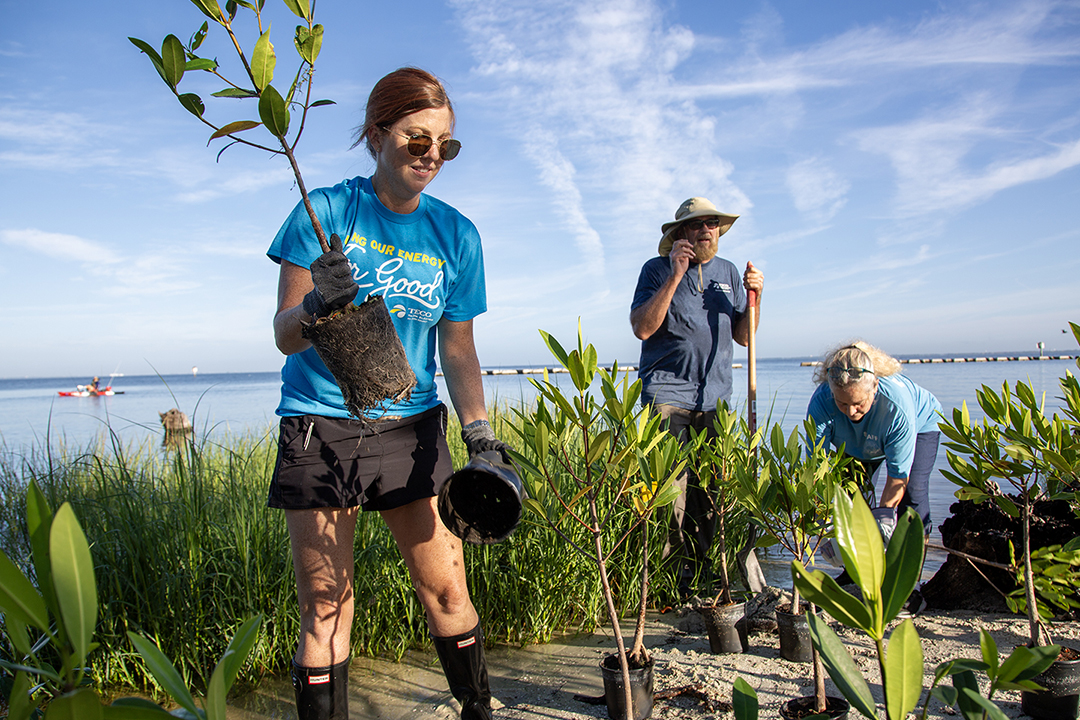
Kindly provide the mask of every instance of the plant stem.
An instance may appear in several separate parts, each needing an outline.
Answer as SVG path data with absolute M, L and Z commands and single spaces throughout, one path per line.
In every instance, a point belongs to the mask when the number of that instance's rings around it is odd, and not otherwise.
M 1030 528 L 1031 500 L 1028 488 L 1023 488 L 1022 522 L 1022 542 L 1024 565 L 1024 579 L 1027 611 L 1031 646 L 1035 647 L 1041 645 L 1040 623 L 1036 601 L 1031 561 L 1030 538 Z
M 643 641 L 647 604 L 648 574 L 648 522 L 646 517 L 642 529 L 642 566 L 639 610 L 636 623 L 634 640 L 630 655 L 638 664 L 645 664 L 648 660 L 648 656 L 645 650 Z
M 632 720 L 632 691 L 630 682 L 628 658 L 621 632 L 617 610 L 614 603 L 613 595 L 606 569 L 606 564 L 603 560 L 602 533 L 597 525 L 593 532 L 594 546 L 603 593 L 616 644 L 624 687 L 626 711 L 626 720 Z M 595 522 L 598 517 L 595 500 L 590 499 L 590 509 Z
M 331 251 L 324 231 L 312 205 L 298 165 L 293 152 L 291 148 L 283 137 L 278 137 L 285 154 L 288 158 L 303 199 L 304 204 L 323 252 L 324 253 Z

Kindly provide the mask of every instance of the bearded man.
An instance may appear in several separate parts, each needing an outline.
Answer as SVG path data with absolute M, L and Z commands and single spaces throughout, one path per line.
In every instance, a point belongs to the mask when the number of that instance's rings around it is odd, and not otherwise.
M 643 385 L 642 401 L 665 418 L 670 432 L 685 444 L 690 438 L 689 428 L 712 433 L 718 401 L 731 401 L 733 341 L 745 347 L 748 343 L 749 327 L 746 290 L 756 290 L 756 317 L 759 321 L 763 274 L 749 262 L 741 279 L 734 263 L 716 256 L 720 236 L 727 232 L 739 216 L 720 212 L 708 199 L 697 197 L 685 201 L 675 213 L 675 221 L 662 224 L 659 256 L 648 260 L 641 270 L 631 307 L 630 320 L 635 336 L 642 341 L 639 375 Z M 711 584 L 708 554 L 717 522 L 710 501 L 697 478 L 684 473 L 677 482 L 682 492 L 675 504 L 665 555 L 680 563 L 679 588 L 684 597 L 691 595 L 695 583 Z M 753 555 L 744 553 L 740 569 L 749 588 L 757 591 L 764 581 Z

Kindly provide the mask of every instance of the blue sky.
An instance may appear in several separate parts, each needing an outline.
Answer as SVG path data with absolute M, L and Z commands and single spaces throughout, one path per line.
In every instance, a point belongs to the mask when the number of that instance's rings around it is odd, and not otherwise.
M 639 267 L 656 252 L 660 226 L 686 197 L 702 195 L 741 218 L 721 241 L 720 254 L 742 267 L 751 259 L 767 276 L 758 342 L 761 357 L 815 355 L 836 342 L 859 335 L 897 354 L 1034 350 L 1036 343 L 1072 350 L 1067 321 L 1080 321 L 1080 3 L 1024 0 L 981 2 L 766 2 L 458 0 L 394 3 L 318 0 L 317 19 L 327 28 L 314 93 L 338 103 L 314 110 L 297 153 L 309 188 L 372 172 L 367 153 L 348 149 L 367 95 L 377 78 L 402 65 L 421 65 L 444 80 L 456 105 L 461 152 L 429 188 L 475 221 L 484 240 L 490 311 L 476 320 L 477 347 L 484 366 L 550 363 L 538 328 L 572 344 L 578 320 L 603 360 L 636 363 L 639 349 L 627 319 Z M 204 18 L 188 0 L 129 4 L 62 0 L 44 4 L 0 0 L 0 317 L 0 377 L 141 373 L 259 371 L 281 367 L 271 330 L 278 270 L 264 250 L 299 197 L 285 161 L 245 148 L 206 147 L 209 131 L 181 108 L 128 35 L 159 45 L 169 32 L 186 40 Z M 257 117 L 253 105 L 207 97 L 221 82 L 198 75 L 184 79 L 180 89 L 205 96 L 208 116 L 223 122 Z M 295 69 L 291 38 L 296 19 L 279 0 L 266 0 L 281 76 Z M 213 29 L 201 53 L 233 62 L 223 34 Z M 239 28 L 250 50 L 256 35 L 250 25 Z

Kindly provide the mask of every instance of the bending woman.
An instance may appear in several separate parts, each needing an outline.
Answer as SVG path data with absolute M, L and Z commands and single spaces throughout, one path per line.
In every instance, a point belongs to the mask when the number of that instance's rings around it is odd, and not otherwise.
M 820 384 L 809 402 L 808 417 L 814 420 L 818 442 L 824 439 L 834 447 L 844 445 L 846 454 L 860 460 L 866 475 L 861 478 L 866 490 L 873 492 L 873 477 L 883 462 L 887 472 L 885 483 L 879 494 L 874 514 L 887 540 L 895 526 L 898 514 L 912 506 L 921 517 L 927 534 L 931 528 L 929 478 L 934 466 L 940 434 L 937 428 L 941 405 L 931 393 L 900 374 L 900 363 L 877 348 L 860 340 L 829 353 L 815 372 L 815 381 Z
M 490 697 L 480 624 L 467 588 L 461 541 L 443 526 L 437 512 L 437 493 L 453 469 L 445 435 L 447 410 L 437 395 L 435 347 L 469 454 L 504 448 L 488 426 L 480 369 L 473 338 L 473 318 L 487 309 L 480 237 L 472 223 L 450 206 L 422 192 L 458 150 L 452 105 L 439 81 L 424 70 L 403 67 L 380 80 L 371 92 L 356 144 L 364 143 L 375 161 L 375 173 L 311 193 L 311 201 L 331 241 L 331 251 L 323 255 L 302 203 L 291 213 L 267 252 L 281 267 L 274 329 L 277 347 L 287 356 L 282 374 L 279 453 L 269 492 L 269 505 L 286 510 L 302 627 L 292 666 L 299 720 L 347 720 L 347 681 L 353 616 L 354 532 L 359 510 L 376 511 L 383 517 L 405 561 L 452 692 L 462 703 L 462 719 L 490 719 Z M 409 399 L 372 411 L 367 424 L 350 417 L 337 384 L 300 329 L 346 305 L 380 293 L 393 309 L 393 321 L 418 382 Z

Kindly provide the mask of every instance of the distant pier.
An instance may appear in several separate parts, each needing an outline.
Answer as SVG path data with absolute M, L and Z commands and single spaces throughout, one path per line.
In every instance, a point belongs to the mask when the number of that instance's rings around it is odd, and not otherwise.
M 939 358 L 924 358 L 902 359 L 898 361 L 902 364 L 923 364 L 956 363 L 1003 362 L 1034 361 L 1065 360 L 1077 359 L 1074 355 L 1045 355 L 1043 356 L 1002 356 Z M 823 361 L 805 361 L 799 364 L 803 367 L 820 366 Z
M 568 369 L 561 367 L 550 367 L 548 368 L 541 367 L 537 368 L 507 368 L 481 369 L 481 375 L 488 376 L 536 375 L 543 375 L 545 372 L 554 374 L 559 373 L 568 373 Z M 637 365 L 619 365 L 619 372 L 635 372 L 639 369 Z M 733 363 L 732 369 L 740 369 L 743 367 L 743 363 Z M 444 373 L 440 370 L 436 372 L 436 376 L 441 377 Z M 610 370 L 611 366 L 607 365 L 603 365 L 604 368 Z

